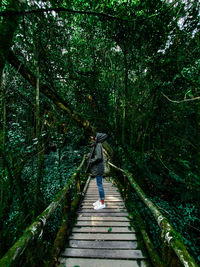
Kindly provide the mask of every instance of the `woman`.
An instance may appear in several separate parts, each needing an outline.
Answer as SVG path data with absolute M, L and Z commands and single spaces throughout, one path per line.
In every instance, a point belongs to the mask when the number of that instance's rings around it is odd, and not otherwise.
M 96 177 L 96 181 L 99 193 L 100 199 L 99 199 L 94 203 L 93 204 L 95 210 L 97 210 L 102 209 L 106 207 L 106 205 L 104 201 L 105 199 L 105 195 L 103 186 L 102 182 L 104 171 L 104 163 L 103 156 L 102 143 L 106 140 L 107 136 L 105 133 L 97 133 L 95 138 L 93 138 L 94 143 L 90 154 L 88 163 L 87 172 L 90 173 Z

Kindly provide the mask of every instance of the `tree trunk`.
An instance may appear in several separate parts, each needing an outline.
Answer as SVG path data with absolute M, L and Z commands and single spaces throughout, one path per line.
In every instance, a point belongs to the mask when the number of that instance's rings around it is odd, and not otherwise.
M 12 42 L 14 35 L 15 32 L 18 25 L 18 20 L 19 20 L 18 16 L 8 16 L 10 17 L 5 17 L 2 22 L 0 22 L 0 68 L 0 77 L 2 77 L 4 67 L 8 57 L 10 47 L 12 46 Z M 20 7 L 20 10 L 24 10 L 22 9 L 26 6 L 20 2 L 23 2 L 19 0 L 9 0 L 11 1 L 6 1 L 8 2 L 7 11 L 11 10 L 13 11 L 17 11 Z
M 85 134 L 86 138 L 95 133 L 94 129 L 90 124 L 88 120 L 85 120 L 72 110 L 72 109 L 59 95 L 48 86 L 40 81 L 40 92 L 41 92 L 47 97 L 52 100 L 54 104 L 64 111 L 67 115 L 71 117 L 73 121 L 75 121 L 78 126 L 84 129 Z M 18 66 L 21 65 L 19 72 L 35 89 L 36 83 L 36 78 L 34 74 L 30 71 L 26 65 L 22 64 L 14 54 L 11 50 L 8 59 L 9 63 L 16 69 L 18 69 Z
M 4 75 L 2 71 L 2 77 L 0 82 L 2 95 L 2 109 L 3 115 L 2 136 L 2 149 L 5 154 L 5 150 L 6 136 L 6 112 L 7 114 L 6 109 L 6 90 L 3 79 L 5 78 L 3 77 Z
M 78 114 L 72 110 L 72 109 L 59 95 L 48 86 L 40 81 L 40 92 L 41 92 L 47 97 L 51 100 L 52 100 L 54 104 L 64 111 L 78 126 L 84 129 L 84 134 L 86 138 L 90 138 L 88 137 L 95 134 L 95 132 L 94 127 L 91 126 L 89 121 L 84 119 Z M 28 69 L 28 67 L 21 63 L 11 50 L 10 51 L 8 60 L 9 62 L 14 68 L 18 70 L 18 66 L 20 65 L 19 73 L 34 87 L 35 87 L 36 83 L 36 78 L 34 74 Z M 111 155 L 113 154 L 113 150 L 105 140 L 104 145 L 104 146 L 108 153 Z
M 34 213 L 36 213 L 32 216 L 34 217 L 38 214 L 40 206 L 41 193 L 40 188 L 42 180 L 42 176 L 43 160 L 43 153 L 41 137 L 41 133 L 40 114 L 40 89 L 39 85 L 40 81 L 39 74 L 39 69 L 38 60 L 36 63 L 36 105 L 35 103 L 36 109 L 36 130 L 37 146 L 37 152 L 38 150 L 37 157 L 38 155 L 37 162 L 37 178 L 35 188 L 35 198 L 34 203 L 35 201 L 34 209 Z
M 125 98 L 122 103 L 122 141 L 121 139 L 122 145 L 125 145 L 125 134 L 126 120 L 126 103 Z
M 126 131 L 126 122 L 128 118 L 128 100 L 128 72 L 127 55 L 127 50 L 124 44 L 123 55 L 124 53 L 124 95 L 123 106 L 123 110 L 122 127 L 122 145 L 125 145 Z
M 61 164 L 61 154 L 62 150 L 61 152 L 61 146 L 59 146 L 58 151 L 58 167 L 59 173 L 60 187 L 62 184 L 62 179 Z

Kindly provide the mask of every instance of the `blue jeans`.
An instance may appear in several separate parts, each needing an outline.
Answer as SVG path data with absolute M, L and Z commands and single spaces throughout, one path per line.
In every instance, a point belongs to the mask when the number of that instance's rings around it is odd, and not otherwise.
M 99 192 L 100 199 L 102 200 L 106 199 L 105 198 L 104 190 L 102 182 L 103 177 L 101 176 L 96 176 L 96 181 Z

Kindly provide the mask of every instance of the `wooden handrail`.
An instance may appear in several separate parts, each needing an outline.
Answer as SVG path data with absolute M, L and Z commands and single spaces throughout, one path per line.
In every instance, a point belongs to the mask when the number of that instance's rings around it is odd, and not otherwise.
M 197 263 L 196 263 L 187 250 L 186 246 L 185 246 L 182 238 L 178 232 L 171 226 L 166 217 L 164 217 L 153 202 L 147 198 L 146 194 L 144 192 L 136 182 L 130 173 L 116 166 L 110 162 L 108 162 L 109 165 L 114 168 L 121 172 L 123 172 L 128 179 L 131 185 L 145 205 L 146 205 L 154 217 L 162 231 L 162 233 L 161 237 L 176 254 L 183 266 L 188 267 L 198 267 Z
M 8 267 L 12 266 L 14 262 L 16 262 L 23 253 L 29 244 L 37 237 L 42 235 L 44 226 L 45 226 L 46 222 L 50 216 L 51 216 L 65 196 L 73 182 L 79 173 L 85 162 L 86 158 L 85 154 L 81 163 L 62 190 L 58 193 L 54 199 L 50 204 L 36 219 L 31 225 L 26 228 L 23 234 L 16 242 L 0 260 L 0 266 L 4 267 L 2 266 Z

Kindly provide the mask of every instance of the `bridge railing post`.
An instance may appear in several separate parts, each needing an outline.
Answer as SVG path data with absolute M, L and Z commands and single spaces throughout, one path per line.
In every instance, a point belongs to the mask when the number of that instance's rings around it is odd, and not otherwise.
M 126 201 L 127 201 L 130 195 L 128 194 L 130 194 L 130 190 L 131 186 L 129 180 L 128 180 L 126 175 L 124 175 L 125 187 L 125 192 L 124 197 Z
M 80 194 L 81 190 L 80 181 L 80 172 L 78 172 L 76 178 L 75 182 L 76 184 L 76 193 L 79 194 Z
M 72 186 L 70 186 L 70 187 L 64 198 L 63 203 L 63 218 L 66 219 L 67 219 L 67 217 L 69 214 L 71 208 L 71 204 L 72 190 Z
M 159 266 L 166 267 L 179 267 L 183 266 L 188 267 L 198 267 L 198 265 L 193 258 L 189 253 L 180 234 L 176 231 L 168 221 L 166 217 L 164 217 L 158 208 L 144 192 L 134 179 L 131 173 L 120 168 L 109 162 L 109 165 L 115 169 L 126 175 L 130 183 L 130 187 L 134 189 L 140 199 L 145 205 L 151 213 L 158 225 L 162 232 L 161 236 L 162 244 L 162 258 L 160 266 L 159 264 L 160 260 L 158 260 L 158 264 L 156 263 L 155 267 Z M 124 183 L 123 182 L 123 186 L 128 184 Z M 154 258 L 152 262 L 154 264 Z
M 164 230 L 161 233 L 161 238 L 162 246 L 161 251 L 162 255 L 162 259 L 164 267 L 173 267 L 171 266 L 177 267 L 181 267 L 182 265 L 177 256 L 166 240 L 165 238 L 165 234 L 166 234 Z

